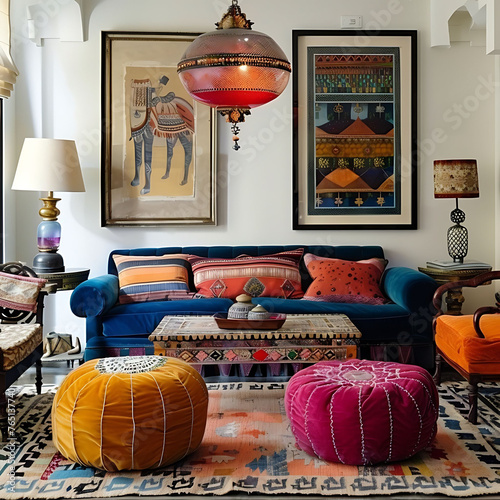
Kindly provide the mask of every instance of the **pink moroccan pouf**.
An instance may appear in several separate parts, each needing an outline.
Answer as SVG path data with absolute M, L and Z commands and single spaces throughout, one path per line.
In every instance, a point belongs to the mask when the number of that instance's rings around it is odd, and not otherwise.
M 437 389 L 429 373 L 418 366 L 387 362 L 378 362 L 354 359 L 349 361 L 325 361 L 310 366 L 292 376 L 288 384 L 285 395 L 285 407 L 298 448 L 323 460 L 353 465 L 362 465 L 396 461 L 408 458 L 428 446 L 436 434 L 439 403 Z

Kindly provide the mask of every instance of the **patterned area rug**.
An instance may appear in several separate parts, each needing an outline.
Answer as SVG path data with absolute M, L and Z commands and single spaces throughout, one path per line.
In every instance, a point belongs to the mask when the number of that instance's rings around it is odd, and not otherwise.
M 0 454 L 0 498 L 72 498 L 117 497 L 127 495 L 167 495 L 171 494 L 220 495 L 232 492 L 275 494 L 355 495 L 359 496 L 401 494 L 440 494 L 453 497 L 500 494 L 500 420 L 498 410 L 500 403 L 500 385 L 488 384 L 482 386 L 479 424 L 473 427 L 465 419 L 465 383 L 455 382 L 443 384 L 440 390 L 440 415 L 438 435 L 432 445 L 409 460 L 380 466 L 349 466 L 322 462 L 295 448 L 283 405 L 285 383 L 266 383 L 236 382 L 225 384 L 208 384 L 210 392 L 209 417 L 205 436 L 200 448 L 183 462 L 161 469 L 138 472 L 108 473 L 69 462 L 56 451 L 51 442 L 50 410 L 55 387 L 44 387 L 48 392 L 39 396 L 34 395 L 33 389 L 23 389 L 14 400 L 17 434 L 15 442 L 10 441 Z M 11 465 L 15 454 L 15 475 Z

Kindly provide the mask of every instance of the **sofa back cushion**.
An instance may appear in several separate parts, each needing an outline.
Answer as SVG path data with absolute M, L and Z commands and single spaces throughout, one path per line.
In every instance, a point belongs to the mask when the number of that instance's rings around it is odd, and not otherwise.
M 200 246 L 178 247 L 156 247 L 112 250 L 108 260 L 108 274 L 119 275 L 112 255 L 121 255 L 132 256 L 137 255 L 148 256 L 159 256 L 171 254 L 189 254 L 202 257 L 219 258 L 235 258 L 241 255 L 257 256 L 266 255 L 303 248 L 305 253 L 311 253 L 323 257 L 357 261 L 373 258 L 384 258 L 383 247 L 366 245 L 367 246 L 343 245 L 336 246 L 326 245 L 265 245 L 259 246 L 242 245 L 238 246 Z M 312 281 L 302 258 L 299 267 L 303 291 L 307 290 Z M 191 291 L 195 291 L 192 273 L 189 273 L 189 282 Z

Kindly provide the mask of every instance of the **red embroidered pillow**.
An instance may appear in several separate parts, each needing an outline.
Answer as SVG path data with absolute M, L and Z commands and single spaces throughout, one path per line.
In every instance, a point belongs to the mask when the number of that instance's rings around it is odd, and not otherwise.
M 299 269 L 299 263 L 303 253 L 303 248 L 279 253 L 254 257 L 248 256 L 242 256 L 232 259 L 198 257 L 192 255 L 188 258 L 192 266 L 194 281 L 198 293 L 206 297 L 215 297 L 235 299 L 239 295 L 244 293 L 253 297 L 261 296 L 287 298 L 301 298 L 303 294 Z
M 356 261 L 349 261 L 332 258 L 325 258 L 310 254 L 304 255 L 304 261 L 313 281 L 304 294 L 304 299 L 329 302 L 348 303 L 382 304 L 387 302 L 379 287 L 380 279 L 387 264 L 386 260 L 378 258 Z

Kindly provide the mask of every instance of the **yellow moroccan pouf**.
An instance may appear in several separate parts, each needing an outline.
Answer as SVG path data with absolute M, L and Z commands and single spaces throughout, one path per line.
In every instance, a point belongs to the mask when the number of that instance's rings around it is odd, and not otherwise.
M 96 359 L 87 362 L 71 372 L 65 379 L 55 395 L 52 411 L 53 442 L 63 456 L 80 464 L 110 471 L 129 470 L 138 470 L 161 467 L 176 462 L 196 450 L 203 438 L 207 416 L 208 394 L 205 382 L 195 369 L 183 361 L 172 358 L 156 356 L 133 356 Z

